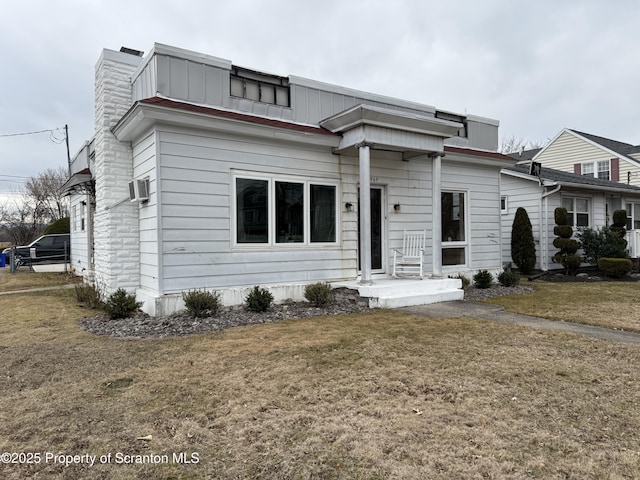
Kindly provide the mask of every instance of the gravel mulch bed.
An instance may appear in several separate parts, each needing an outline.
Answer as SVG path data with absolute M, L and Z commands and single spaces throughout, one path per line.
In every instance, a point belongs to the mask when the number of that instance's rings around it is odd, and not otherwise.
M 130 318 L 113 320 L 102 314 L 80 320 L 80 327 L 94 334 L 125 338 L 162 338 L 216 332 L 234 327 L 270 323 L 288 319 L 299 319 L 317 316 L 342 315 L 369 311 L 368 301 L 358 296 L 356 292 L 345 289 L 337 289 L 335 293 L 335 301 L 330 305 L 321 308 L 312 306 L 305 302 L 296 302 L 274 305 L 266 312 L 257 313 L 249 311 L 242 307 L 232 307 L 224 308 L 214 317 L 194 319 L 185 315 L 177 314 L 164 317 L 153 317 L 141 312 Z M 506 287 L 495 285 L 487 289 L 479 289 L 472 287 L 465 289 L 465 301 L 477 301 L 499 296 L 533 292 L 533 287 Z

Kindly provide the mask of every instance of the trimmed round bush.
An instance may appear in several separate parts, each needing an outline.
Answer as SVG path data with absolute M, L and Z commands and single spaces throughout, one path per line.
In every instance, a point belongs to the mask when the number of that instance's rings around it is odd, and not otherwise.
M 569 225 L 556 225 L 554 228 L 554 235 L 555 235 L 562 238 L 571 238 L 573 234 L 573 228 Z
M 306 285 L 304 292 L 305 299 L 314 306 L 319 307 L 323 307 L 331 303 L 334 299 L 333 290 L 330 284 L 326 282 L 317 282 L 317 283 Z
M 510 270 L 502 272 L 498 275 L 498 281 L 502 286 L 509 287 L 513 287 L 518 285 L 520 278 L 519 274 Z
M 221 307 L 220 296 L 217 292 L 213 293 L 205 290 L 192 290 L 194 291 L 183 292 L 182 296 L 185 306 L 188 315 L 193 318 L 203 318 L 216 315 Z
M 554 214 L 554 218 L 556 225 L 560 225 L 560 226 L 569 224 L 567 210 L 564 208 L 559 207 L 555 209 Z
M 571 254 L 577 252 L 580 247 L 579 243 L 576 239 L 556 237 L 553 242 L 554 247 L 561 249 L 566 253 Z
M 622 278 L 631 272 L 633 268 L 633 264 L 630 259 L 618 258 L 605 258 L 607 257 L 598 259 L 598 269 L 606 276 L 614 278 Z
M 245 305 L 248 310 L 255 312 L 263 312 L 267 311 L 270 307 L 273 301 L 273 295 L 267 290 L 256 285 L 250 292 L 247 296 L 245 300 Z
M 627 214 L 626 210 L 615 210 L 612 217 L 613 221 L 613 226 L 620 227 L 626 227 L 627 221 Z
M 491 273 L 486 270 L 481 270 L 473 276 L 473 280 L 475 288 L 483 289 L 490 288 L 493 282 L 493 277 Z

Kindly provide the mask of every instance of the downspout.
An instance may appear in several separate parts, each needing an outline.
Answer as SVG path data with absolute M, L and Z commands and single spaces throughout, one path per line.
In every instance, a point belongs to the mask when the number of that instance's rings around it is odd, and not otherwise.
M 542 237 L 541 242 L 541 263 L 540 261 L 541 270 L 546 271 L 548 270 L 548 202 L 547 197 L 557 192 L 561 189 L 562 185 L 557 185 L 554 189 L 544 192 L 541 197 L 542 202 L 543 206 L 543 214 L 541 217 L 543 224 L 540 229 Z M 544 239 L 544 243 L 542 245 L 542 239 Z

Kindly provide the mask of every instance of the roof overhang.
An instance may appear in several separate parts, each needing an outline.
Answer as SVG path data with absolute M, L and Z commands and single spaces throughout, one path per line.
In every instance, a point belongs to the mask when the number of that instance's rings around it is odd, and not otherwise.
M 444 139 L 456 135 L 463 126 L 461 123 L 438 119 L 432 116 L 422 115 L 410 112 L 360 104 L 342 112 L 322 120 L 320 126 L 332 132 L 342 134 L 339 150 L 345 150 L 363 142 L 372 143 L 374 148 L 379 149 L 398 151 L 416 151 L 431 152 L 442 151 Z
M 239 134 L 246 134 L 285 141 L 291 141 L 330 147 L 336 147 L 339 143 L 340 137 L 320 127 L 293 123 L 234 112 L 226 110 L 201 106 L 162 98 L 156 97 L 136 102 L 114 127 L 112 131 L 119 141 L 132 141 L 140 137 L 157 123 L 174 125 Z
M 89 169 L 85 169 L 72 175 L 63 185 L 60 189 L 61 196 L 66 196 L 74 194 L 91 194 L 94 190 L 94 186 L 93 177 Z

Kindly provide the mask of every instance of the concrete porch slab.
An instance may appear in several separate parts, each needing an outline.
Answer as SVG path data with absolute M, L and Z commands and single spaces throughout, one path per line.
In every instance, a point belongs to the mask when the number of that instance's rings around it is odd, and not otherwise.
M 374 308 L 396 308 L 459 300 L 465 298 L 461 280 L 448 278 L 410 279 L 384 277 L 373 279 L 373 284 L 367 285 L 361 285 L 358 280 L 331 283 L 334 288 L 343 287 L 358 291 L 360 296 L 369 298 L 369 307 Z

